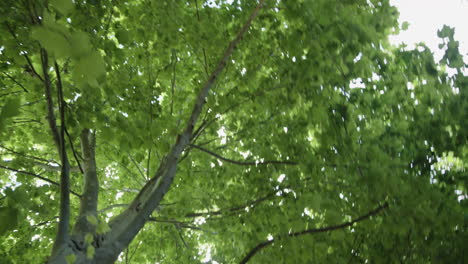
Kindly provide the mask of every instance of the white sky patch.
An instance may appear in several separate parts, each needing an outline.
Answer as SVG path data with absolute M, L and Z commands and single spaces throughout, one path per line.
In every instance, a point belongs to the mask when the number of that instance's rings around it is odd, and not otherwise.
M 199 247 L 198 255 L 203 256 L 203 257 L 201 260 L 202 263 L 206 263 L 211 261 L 211 253 L 212 245 L 210 244 L 201 244 Z
M 239 153 L 243 156 L 244 159 L 248 157 L 253 153 L 249 152 L 251 151 L 249 150 L 245 152 L 240 151 Z
M 197 225 L 201 225 L 205 223 L 206 223 L 206 218 L 204 217 L 197 217 L 196 219 L 195 217 L 194 223 Z
M 121 192 L 118 192 L 115 197 L 116 200 L 120 199 L 123 195 L 125 193 Z
M 157 98 L 158 103 L 160 103 L 161 104 L 164 99 L 166 95 L 167 94 L 163 92 L 163 93 L 160 94 Z
M 280 174 L 277 180 L 280 184 L 285 178 L 287 176 L 285 174 L 281 174 L 281 176 Z
M 390 42 L 396 45 L 403 42 L 407 44 L 409 48 L 413 48 L 415 43 L 423 42 L 434 52 L 436 61 L 440 60 L 443 55 L 443 51 L 438 48 L 438 44 L 442 43 L 441 39 L 437 37 L 437 30 L 440 30 L 444 24 L 455 28 L 455 39 L 460 42 L 460 52 L 467 57 L 468 49 L 468 29 L 467 25 L 468 7 L 468 1 L 464 0 L 391 0 L 391 4 L 396 6 L 399 10 L 400 14 L 399 22 L 402 23 L 405 21 L 409 22 L 409 27 L 407 31 L 400 32 L 399 36 L 390 36 Z
M 223 126 L 217 131 L 218 137 L 222 138 L 220 143 L 222 144 L 226 144 L 227 140 L 227 136 L 225 127 Z
M 365 84 L 363 82 L 361 78 L 357 78 L 352 80 L 351 81 L 349 85 L 349 86 L 351 89 L 362 88 L 362 89 L 365 88 Z
M 314 217 L 312 212 L 309 208 L 305 207 L 303 212 L 302 215 L 303 216 L 307 215 L 309 217 L 313 219 Z
M 125 112 L 119 110 L 118 112 L 124 116 L 124 117 L 128 117 L 128 114 Z
M 362 53 L 360 53 L 354 58 L 353 62 L 356 63 L 362 58 Z
M 40 187 L 46 185 L 51 185 L 50 183 L 41 179 L 35 179 L 35 181 L 34 185 L 38 187 Z

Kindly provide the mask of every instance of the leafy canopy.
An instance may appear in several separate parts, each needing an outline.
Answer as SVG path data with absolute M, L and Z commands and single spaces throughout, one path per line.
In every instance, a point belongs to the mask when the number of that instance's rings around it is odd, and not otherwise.
M 246 263 L 396 263 L 466 263 L 468 160 L 468 80 L 465 63 L 454 38 L 454 29 L 445 26 L 438 32 L 445 55 L 440 62 L 434 61 L 432 52 L 422 44 L 415 49 L 391 46 L 386 37 L 399 31 L 398 12 L 387 0 L 329 1 L 265 1 L 230 57 L 224 51 L 236 37 L 257 5 L 256 1 L 154 1 L 80 0 L 22 1 L 4 0 L 0 8 L 0 169 L 0 258 L 2 263 L 35 263 L 51 260 L 60 255 L 52 246 L 66 248 L 73 241 L 83 245 L 64 257 L 68 263 L 97 259 L 119 227 L 141 217 L 144 224 L 117 253 L 119 263 Z M 168 193 L 157 191 L 162 201 L 143 218 L 133 199 L 145 199 L 143 186 L 162 186 L 167 183 Z M 95 160 L 99 195 L 97 207 L 82 215 L 86 199 L 93 200 L 92 160 Z M 203 108 L 176 160 L 170 155 L 190 127 L 189 119 L 198 105 Z M 64 221 L 67 210 L 62 207 L 67 188 L 59 189 L 68 175 L 71 194 L 69 205 L 70 222 Z M 73 235 L 62 243 L 57 228 L 60 221 Z M 197 102 L 200 92 L 210 81 L 214 82 L 206 97 Z M 178 167 L 172 182 L 165 173 L 172 164 Z M 111 220 L 122 212 L 127 218 Z M 213 76 L 219 64 L 222 71 Z

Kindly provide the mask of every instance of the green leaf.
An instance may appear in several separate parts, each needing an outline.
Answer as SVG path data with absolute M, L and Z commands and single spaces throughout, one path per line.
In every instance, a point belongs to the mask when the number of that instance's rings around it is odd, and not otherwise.
M 121 44 L 125 45 L 130 43 L 131 41 L 131 37 L 130 33 L 127 30 L 121 29 L 116 32 L 116 37 Z
M 21 102 L 20 98 L 14 98 L 7 100 L 5 104 L 2 108 L 0 115 L 0 119 L 3 120 L 14 117 L 15 116 L 19 114 L 20 114 L 20 106 Z
M 18 223 L 18 213 L 19 213 L 18 209 L 11 207 L 0 207 L 0 223 L 1 221 L 0 228 L 0 236 L 2 236 L 8 232 L 9 231 L 13 230 L 17 227 Z
M 404 21 L 401 26 L 402 30 L 407 30 L 408 29 L 410 24 L 408 23 L 410 22 Z
M 66 15 L 72 11 L 74 7 L 73 1 L 71 0 L 51 0 L 50 3 L 60 12 L 65 15 Z
M 4 130 L 5 126 L 7 126 L 11 119 L 11 118 L 20 114 L 20 102 L 21 102 L 20 98 L 14 98 L 12 99 L 8 99 L 5 104 L 2 108 L 0 114 L 0 132 Z
M 42 26 L 38 26 L 33 28 L 31 35 L 33 39 L 38 40 L 43 47 L 50 52 L 55 56 L 59 58 L 64 58 L 71 55 L 72 46 L 69 41 L 66 33 L 55 30 Z
M 86 218 L 88 222 L 95 226 L 97 226 L 98 222 L 97 218 L 93 215 L 87 215 Z
M 86 249 L 86 255 L 87 259 L 92 259 L 94 257 L 95 253 L 95 249 L 92 245 L 88 245 Z
M 96 229 L 96 232 L 99 234 L 104 234 L 111 230 L 110 229 L 109 225 L 103 220 L 101 220 L 101 222 L 100 220 Z
M 446 38 L 453 39 L 454 32 L 454 28 L 452 28 L 446 25 L 444 25 L 442 29 L 437 31 L 437 36 L 440 38 Z
M 85 243 L 87 244 L 91 244 L 93 241 L 93 234 L 89 233 L 86 233 L 85 238 Z
M 92 51 L 92 47 L 88 36 L 85 32 L 79 31 L 77 31 L 72 33 L 71 38 L 71 44 L 72 48 L 71 53 L 74 57 L 78 59 L 88 54 Z
M 72 254 L 68 255 L 65 257 L 67 264 L 74 264 L 76 260 L 76 256 L 75 254 Z

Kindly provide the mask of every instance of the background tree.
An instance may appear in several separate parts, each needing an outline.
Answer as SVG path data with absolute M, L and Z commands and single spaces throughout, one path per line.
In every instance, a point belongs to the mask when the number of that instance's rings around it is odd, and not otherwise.
M 4 263 L 197 263 L 210 261 L 220 263 L 396 263 L 466 263 L 466 218 L 468 105 L 466 67 L 450 27 L 439 30 L 445 55 L 440 63 L 435 63 L 431 51 L 422 44 L 414 50 L 390 47 L 387 36 L 398 31 L 397 10 L 386 1 L 233 1 L 133 1 L 7 0 L 0 6 L 1 140 L 0 260 Z

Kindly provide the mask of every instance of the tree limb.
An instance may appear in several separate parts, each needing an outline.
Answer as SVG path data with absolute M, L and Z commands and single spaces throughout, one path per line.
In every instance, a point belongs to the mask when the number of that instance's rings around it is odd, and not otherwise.
M 30 155 L 25 154 L 17 151 L 8 147 L 6 147 L 2 145 L 0 145 L 0 148 L 4 149 L 8 151 L 12 154 L 19 156 L 23 156 L 24 157 L 29 158 L 43 162 L 47 163 L 51 162 L 58 163 L 53 160 L 49 160 L 42 158 Z
M 225 68 L 229 58 L 263 5 L 264 0 L 260 0 L 257 6 L 234 40 L 229 45 L 217 66 L 200 91 L 196 99 L 192 113 L 182 134 L 178 135 L 175 143 L 170 151 L 161 163 L 159 168 L 153 177 L 143 188 L 127 209 L 109 223 L 111 230 L 108 234 L 104 247 L 113 252 L 108 254 L 98 261 L 105 262 L 115 261 L 122 250 L 125 249 L 143 226 L 169 189 L 175 176 L 178 162 L 180 156 L 192 137 L 193 130 L 201 112 L 208 93 L 222 71 Z
M 40 80 L 44 82 L 44 80 L 38 73 L 35 69 L 32 63 L 32 62 L 26 52 L 22 54 L 24 56 L 32 73 Z M 5 24 L 8 30 L 18 44 L 19 46 L 20 42 L 15 34 L 13 30 L 7 22 L 5 22 Z
M 19 170 L 9 167 L 1 165 L 0 164 L 0 168 L 2 168 L 8 170 L 25 175 L 31 176 L 47 182 L 51 184 L 56 186 L 60 186 L 60 184 L 54 181 L 39 175 L 30 172 Z M 71 193 L 78 197 L 81 197 L 81 195 L 71 190 L 70 191 Z
M 53 109 L 53 102 L 51 92 L 51 82 L 49 74 L 48 55 L 45 49 L 41 48 L 40 53 L 41 57 L 42 69 L 44 77 L 43 81 L 44 85 L 48 116 L 47 117 L 49 125 L 55 145 L 57 146 L 62 165 L 60 179 L 60 208 L 58 229 L 52 252 L 52 254 L 56 254 L 59 250 L 59 248 L 63 246 L 69 237 L 69 232 L 68 228 L 70 219 L 70 198 L 69 191 L 70 187 L 69 178 L 69 164 L 65 149 L 64 132 L 64 114 L 62 104 L 63 100 L 62 89 L 62 84 L 59 71 L 57 64 L 55 64 L 55 69 L 57 77 L 57 89 L 61 119 L 62 131 L 61 129 L 62 138 L 59 134 Z
M 8 74 L 4 72 L 3 73 L 3 74 L 13 81 L 15 83 L 22 88 L 24 92 L 28 93 L 29 92 L 24 86 L 11 76 Z
M 245 162 L 228 159 L 217 154 L 211 151 L 201 147 L 193 144 L 189 144 L 189 146 L 202 151 L 211 155 L 223 161 L 238 165 L 252 166 L 256 166 L 272 164 L 294 165 L 298 165 L 298 163 L 297 162 L 289 161 L 270 161 L 256 162 L 258 161 L 250 162 Z
M 79 214 L 73 230 L 73 234 L 75 238 L 81 241 L 84 237 L 86 233 L 94 234 L 96 226 L 91 223 L 86 218 L 90 216 L 97 217 L 97 208 L 99 185 L 96 168 L 95 153 L 95 135 L 88 129 L 84 129 L 81 133 L 80 138 L 83 157 L 83 166 L 84 176 L 83 174 L 84 186 L 83 195 L 81 199 Z
M 228 212 L 232 213 L 243 210 L 248 207 L 254 207 L 260 203 L 272 197 L 274 197 L 279 190 L 275 190 L 255 200 L 249 202 L 245 204 L 232 207 L 219 210 L 210 212 L 192 213 L 186 214 L 185 217 L 191 217 L 210 216 L 221 215 Z
M 65 126 L 65 134 L 66 134 L 69 141 L 70 146 L 74 157 L 77 163 L 79 171 L 83 174 L 84 172 L 79 159 L 78 156 L 77 152 L 76 152 L 74 147 L 73 142 L 70 135 Z
M 36 161 L 32 161 L 32 165 L 34 165 L 34 166 L 49 172 L 61 172 L 61 165 L 59 164 L 56 166 Z M 70 172 L 79 172 L 79 168 L 77 167 L 71 167 L 70 170 Z M 8 161 L 10 160 L 3 160 L 4 163 L 12 163 L 13 161 L 14 160 Z
M 189 223 L 177 221 L 175 220 L 165 219 L 161 219 L 153 217 L 149 217 L 148 221 L 161 223 L 165 223 L 172 224 L 179 228 L 186 228 L 196 230 L 207 231 L 197 226 L 191 225 Z
M 349 227 L 356 223 L 367 219 L 379 213 L 384 209 L 388 208 L 388 203 L 384 203 L 384 204 L 371 211 L 366 214 L 359 217 L 351 221 L 347 222 L 337 225 L 320 228 L 308 229 L 302 231 L 291 233 L 286 235 L 280 236 L 276 239 L 268 240 L 261 243 L 256 246 L 250 250 L 246 256 L 240 261 L 240 264 L 244 264 L 248 262 L 253 256 L 259 252 L 264 248 L 272 244 L 276 241 L 290 237 L 295 237 L 307 234 L 311 234 L 332 231 Z

